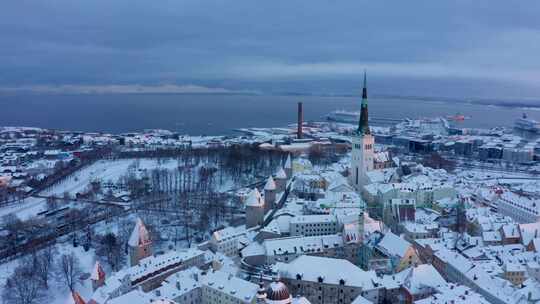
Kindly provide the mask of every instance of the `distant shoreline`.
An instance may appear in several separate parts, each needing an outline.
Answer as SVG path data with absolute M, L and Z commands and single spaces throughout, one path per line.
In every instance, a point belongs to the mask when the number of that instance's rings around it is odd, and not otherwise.
M 289 92 L 264 93 L 254 92 L 161 92 L 80 92 L 82 93 L 68 92 L 63 93 L 57 92 L 47 92 L 41 93 L 28 91 L 12 92 L 4 92 L 0 91 L 0 96 L 37 96 L 41 95 L 46 96 L 105 96 L 117 95 L 122 96 L 145 95 L 153 95 L 157 96 L 170 95 L 215 96 L 271 96 L 326 97 L 341 97 L 352 98 L 356 97 L 360 98 L 361 94 L 321 94 L 311 93 Z M 433 102 L 438 102 L 471 104 L 491 106 L 497 106 L 509 108 L 540 109 L 540 99 L 530 99 L 526 100 L 520 99 L 513 101 L 506 99 L 478 98 L 462 98 L 438 96 L 417 96 L 411 95 L 373 94 L 369 99 L 387 99 L 410 100 Z

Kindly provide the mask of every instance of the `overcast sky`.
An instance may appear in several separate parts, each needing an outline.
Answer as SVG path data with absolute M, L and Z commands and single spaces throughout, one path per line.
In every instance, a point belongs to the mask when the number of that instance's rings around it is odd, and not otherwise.
M 540 1 L 459 0 L 453 1 L 313 1 L 268 1 L 240 0 L 216 1 L 196 0 L 192 1 L 172 0 L 146 1 L 130 0 L 57 0 L 35 1 L 4 1 L 0 10 L 0 88 L 68 86 L 72 88 L 168 86 L 166 88 L 208 87 L 214 90 L 276 92 L 333 93 L 341 94 L 359 93 L 363 68 L 368 70 L 371 92 L 423 96 L 540 97 Z

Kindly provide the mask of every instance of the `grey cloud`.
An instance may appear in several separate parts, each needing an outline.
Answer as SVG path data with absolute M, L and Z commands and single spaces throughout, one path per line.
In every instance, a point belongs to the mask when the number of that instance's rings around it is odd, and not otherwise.
M 319 81 L 327 80 L 325 88 L 338 92 L 352 88 L 359 70 L 365 67 L 381 78 L 409 80 L 426 79 L 465 79 L 502 82 L 527 88 L 523 94 L 538 94 L 537 80 L 540 22 L 536 15 L 540 8 L 540 3 L 531 1 L 510 4 L 503 0 L 455 1 L 259 1 L 236 0 L 193 1 L 175 0 L 160 1 L 118 0 L 73 1 L 63 0 L 33 1 L 20 0 L 4 3 L 0 15 L 0 86 L 58 85 L 165 84 L 175 83 L 179 85 L 194 84 L 213 87 L 225 87 L 236 90 L 247 85 L 249 90 L 274 89 L 288 80 L 287 90 L 306 90 L 305 82 L 315 78 Z M 422 86 L 417 86 L 418 96 L 422 93 Z

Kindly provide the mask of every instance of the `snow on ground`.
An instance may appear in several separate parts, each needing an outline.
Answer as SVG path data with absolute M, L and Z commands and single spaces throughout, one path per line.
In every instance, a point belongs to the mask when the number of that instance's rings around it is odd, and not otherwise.
M 517 179 L 526 178 L 531 178 L 538 177 L 538 175 L 524 172 L 514 172 L 500 171 L 485 169 L 469 169 L 465 170 L 459 170 L 456 177 L 462 177 L 478 179 L 502 179 L 500 178 L 508 179 L 519 178 Z
M 91 181 L 96 179 L 105 182 L 111 181 L 115 182 L 128 172 L 128 167 L 137 161 L 134 159 L 124 159 L 120 160 L 101 160 L 72 174 L 61 182 L 50 188 L 39 193 L 39 195 L 49 196 L 54 195 L 59 197 L 63 196 L 64 192 L 69 192 L 73 197 L 78 192 L 82 191 L 88 186 Z M 3 216 L 10 214 L 14 214 L 21 219 L 25 220 L 37 215 L 40 212 L 46 209 L 46 200 L 42 198 L 28 197 L 23 200 L 19 203 L 15 203 L 11 205 L 0 208 L 0 221 Z M 174 169 L 177 165 L 177 161 L 173 159 L 163 160 L 159 163 L 157 159 L 139 159 L 139 170 L 151 170 L 155 168 Z
M 76 255 L 80 263 L 79 265 L 82 273 L 90 273 L 96 260 L 93 249 L 85 252 L 82 246 L 73 247 L 69 241 L 65 243 L 56 245 L 58 252 L 56 256 L 57 260 L 62 254 L 72 253 Z M 58 273 L 52 273 L 49 282 L 50 286 L 45 299 L 40 303 L 57 304 L 65 304 L 70 291 L 62 281 Z M 0 272 L 0 294 L 2 294 L 6 280 L 12 273 L 19 263 L 19 259 L 16 259 L 1 265 L 2 269 Z M 89 279 L 87 279 L 78 283 L 75 288 L 86 301 L 91 297 L 92 292 L 91 283 Z M 55 265 L 55 271 L 59 268 Z
M 77 171 L 60 183 L 42 192 L 41 195 L 51 195 L 62 196 L 64 192 L 68 192 L 72 195 L 74 195 L 78 192 L 82 192 L 92 180 L 99 180 L 103 182 L 107 182 L 110 181 L 115 182 L 121 177 L 125 175 L 128 171 L 129 166 L 137 162 L 135 159 L 122 159 L 120 160 L 101 160 L 89 166 Z M 177 160 L 169 159 L 164 160 L 160 163 L 157 159 L 139 159 L 139 170 L 150 170 L 156 168 L 172 169 L 177 167 Z
M 127 174 L 131 165 L 138 162 L 138 168 L 139 172 L 159 168 L 171 170 L 177 168 L 178 164 L 176 159 L 159 159 L 144 158 L 142 159 L 100 160 L 89 166 L 81 169 L 67 177 L 57 184 L 39 193 L 39 195 L 46 196 L 53 196 L 62 197 L 66 191 L 73 197 L 79 192 L 83 192 L 93 180 L 99 180 L 102 182 L 116 182 L 123 176 Z M 46 209 L 46 199 L 31 197 L 25 199 L 21 202 L 0 208 L 0 222 L 2 216 L 9 214 L 14 214 L 21 219 L 25 220 L 37 215 L 37 213 Z M 235 184 L 229 177 L 226 177 L 221 185 L 218 185 L 217 191 L 223 192 L 231 190 Z
M 28 197 L 19 203 L 16 203 L 0 208 L 0 222 L 2 221 L 2 217 L 9 214 L 14 214 L 22 220 L 28 219 L 34 216 L 38 213 L 46 209 L 46 200 L 41 198 Z
M 82 273 L 90 273 L 96 260 L 93 249 L 85 252 L 82 246 L 74 248 L 69 242 L 58 247 L 59 253 L 58 255 L 72 253 L 76 255 L 80 263 L 79 265 Z M 54 304 L 64 304 L 69 294 L 69 290 L 62 282 L 55 278 L 54 284 L 58 287 L 56 288 L 49 288 L 51 300 L 47 303 Z M 87 279 L 80 282 L 75 288 L 85 300 L 89 300 L 92 294 L 91 280 Z

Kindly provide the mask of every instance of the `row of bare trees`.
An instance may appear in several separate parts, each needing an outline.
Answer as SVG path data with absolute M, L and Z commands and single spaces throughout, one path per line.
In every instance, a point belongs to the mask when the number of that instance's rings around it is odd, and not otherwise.
M 239 210 L 240 206 L 230 199 L 234 196 L 224 193 L 232 187 L 239 188 L 265 179 L 284 163 L 287 154 L 276 151 L 260 151 L 257 146 L 245 145 L 240 145 L 226 148 L 185 150 L 174 158 L 158 158 L 158 166 L 151 170 L 140 169 L 140 164 L 137 160 L 131 165 L 127 174 L 118 181 L 129 189 L 130 193 L 144 193 L 133 202 L 138 214 L 143 217 L 148 228 L 159 227 L 156 231 L 156 238 L 162 236 L 167 240 L 186 240 L 189 246 L 196 236 L 202 238 L 204 234 L 217 227 L 223 222 L 233 219 L 233 213 Z
M 74 290 L 82 273 L 80 267 L 79 260 L 73 253 L 69 254 L 64 254 L 57 258 L 57 252 L 54 246 L 49 246 L 39 251 L 33 252 L 32 254 L 20 259 L 18 264 L 11 274 L 6 280 L 2 295 L 3 303 L 26 304 L 41 303 L 46 296 L 50 286 L 50 281 L 53 276 L 72 292 Z

